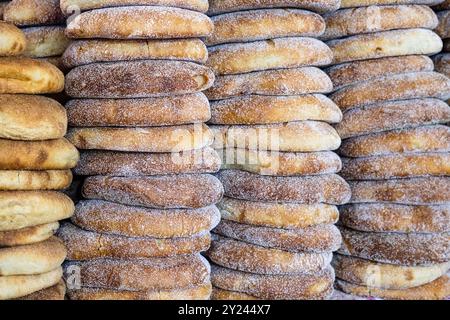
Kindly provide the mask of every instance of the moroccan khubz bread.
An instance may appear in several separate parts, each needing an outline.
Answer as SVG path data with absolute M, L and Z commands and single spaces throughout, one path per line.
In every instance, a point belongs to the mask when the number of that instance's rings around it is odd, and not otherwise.
M 59 6 L 59 0 L 13 0 L 5 7 L 3 19 L 18 26 L 47 25 L 64 23 L 64 17 Z
M 52 236 L 56 231 L 59 227 L 59 222 L 51 222 L 51 223 L 14 230 L 6 231 L 0 231 L 0 247 L 7 247 L 25 245 L 40 242 L 46 240 Z
M 237 300 L 241 301 L 246 300 L 259 300 L 259 299 L 255 297 L 241 292 L 233 291 L 226 290 L 213 287 L 211 296 L 211 300 Z
M 64 280 L 61 279 L 56 285 L 37 291 L 25 296 L 15 299 L 17 300 L 21 300 L 42 301 L 56 301 L 56 300 L 60 301 L 64 300 L 66 292 L 66 286 Z
M 5 21 L 0 21 L 0 56 L 14 56 L 22 54 L 26 47 L 26 39 L 23 33 L 20 29 L 16 27 L 12 24 L 4 22 Z
M 443 0 L 341 0 L 341 8 L 358 7 L 377 5 L 390 5 L 411 4 L 420 4 L 424 5 L 431 6 L 439 4 Z
M 71 170 L 42 170 L 38 171 L 22 170 L 0 170 L 0 191 L 21 191 L 44 190 L 60 190 L 69 187 L 72 181 L 73 176 Z
M 24 55 L 29 57 L 36 58 L 42 58 L 47 57 L 58 56 L 62 55 L 69 44 L 70 40 L 66 37 L 64 32 L 65 28 L 61 26 L 44 26 L 40 27 L 36 27 L 26 28 L 22 29 L 26 37 L 27 42 L 27 46 Z

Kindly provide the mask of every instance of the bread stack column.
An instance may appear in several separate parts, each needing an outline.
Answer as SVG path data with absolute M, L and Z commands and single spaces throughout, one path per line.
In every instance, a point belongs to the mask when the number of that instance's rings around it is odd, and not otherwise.
M 435 32 L 443 39 L 444 45 L 442 53 L 434 57 L 435 67 L 436 71 L 444 74 L 448 77 L 450 77 L 450 0 L 446 0 L 441 4 L 435 7 L 434 8 L 437 14 L 439 20 L 439 24 Z M 450 101 L 446 101 L 449 103 Z
M 341 140 L 330 124 L 340 122 L 342 115 L 338 107 L 324 95 L 333 89 L 329 76 L 316 67 L 329 64 L 333 58 L 330 49 L 316 38 L 324 32 L 325 26 L 322 16 L 312 11 L 323 12 L 337 9 L 338 1 L 210 1 L 210 14 L 215 25 L 214 35 L 207 40 L 210 55 L 208 63 L 216 72 L 216 84 L 206 92 L 211 103 L 212 115 L 210 122 L 215 133 L 215 146 L 223 158 L 223 170 L 218 174 L 225 188 L 225 197 L 219 204 L 223 220 L 214 231 L 215 235 L 208 257 L 213 261 L 212 278 L 215 299 L 324 299 L 333 291 L 334 274 L 330 264 L 333 251 L 339 249 L 341 238 L 338 230 L 334 225 L 338 218 L 337 204 L 344 204 L 350 197 L 349 185 L 337 173 L 341 168 L 340 158 L 331 151 L 339 147 Z
M 449 295 L 449 279 L 445 274 L 449 268 L 450 194 L 450 128 L 442 125 L 449 121 L 450 109 L 443 100 L 450 96 L 450 79 L 434 71 L 433 61 L 427 56 L 442 51 L 442 40 L 432 31 L 438 23 L 435 13 L 427 6 L 418 4 L 435 4 L 439 1 L 401 1 L 409 5 L 388 5 L 400 1 L 357 1 L 343 0 L 341 10 L 325 16 L 328 27 L 323 39 L 335 39 L 327 42 L 334 53 L 334 65 L 327 70 L 337 90 L 330 97 L 344 112 L 343 121 L 335 127 L 344 140 L 339 152 L 343 157 L 343 177 L 349 181 L 352 191 L 351 204 L 342 207 L 340 220 L 343 244 L 333 262 L 336 272 L 338 288 L 350 294 L 388 299 L 439 299 Z M 365 6 L 382 4 L 386 6 Z
M 208 8 L 206 0 L 180 1 L 175 0 L 149 1 L 103 1 L 93 5 L 84 1 L 61 1 L 62 9 L 78 5 L 82 13 L 70 21 L 66 32 L 69 37 L 76 39 L 66 51 L 63 62 L 72 69 L 67 76 L 66 93 L 74 99 L 66 103 L 71 127 L 68 137 L 83 152 L 75 173 L 86 177 L 82 191 L 85 200 L 79 202 L 71 224 L 62 227 L 60 234 L 68 246 L 68 262 L 65 270 L 71 299 L 209 299 L 211 291 L 209 263 L 199 253 L 209 248 L 211 239 L 210 230 L 216 226 L 220 218 L 220 213 L 214 204 L 222 197 L 223 189 L 218 179 L 208 173 L 217 172 L 220 167 L 220 157 L 210 146 L 213 141 L 212 131 L 203 123 L 210 119 L 209 103 L 202 91 L 210 87 L 214 80 L 214 73 L 203 64 L 207 59 L 207 48 L 199 38 L 210 35 L 213 28 L 212 22 L 204 13 Z
M 52 99 L 41 96 L 41 94 L 58 93 L 64 89 L 64 76 L 57 68 L 48 63 L 17 56 L 24 52 L 26 45 L 25 35 L 18 28 L 0 20 L 0 259 L 0 299 L 28 299 L 37 300 L 64 299 L 65 291 L 61 266 L 66 256 L 66 249 L 61 240 L 53 236 L 59 226 L 58 221 L 70 217 L 74 211 L 74 205 L 70 198 L 57 191 L 69 186 L 72 179 L 70 168 L 75 166 L 79 156 L 77 149 L 64 138 L 67 127 L 67 116 L 64 107 Z

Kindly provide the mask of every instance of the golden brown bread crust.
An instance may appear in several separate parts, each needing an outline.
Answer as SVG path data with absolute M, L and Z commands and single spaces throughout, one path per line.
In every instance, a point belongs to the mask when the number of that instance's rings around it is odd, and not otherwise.
M 29 57 L 36 58 L 50 57 L 54 56 L 58 56 L 62 55 L 69 44 L 70 40 L 64 35 L 65 27 L 59 26 L 44 26 L 42 27 L 36 27 L 26 28 L 22 29 L 26 37 L 27 41 L 27 47 L 24 55 Z
M 350 181 L 350 186 L 352 190 L 352 194 L 351 203 L 362 203 L 389 202 L 401 204 L 421 205 L 424 204 L 448 204 L 450 201 L 450 193 L 448 191 L 450 187 L 450 177 L 427 177 L 423 178 L 396 179 L 388 180 L 358 181 Z
M 63 65 L 61 56 L 55 56 L 53 57 L 36 58 L 36 60 L 45 62 L 49 63 L 53 65 L 63 72 L 65 75 L 69 70 Z M 63 92 L 59 94 L 51 95 L 54 99 L 58 100 L 60 102 L 64 102 L 66 101 L 68 97 L 66 96 L 64 92 Z
M 140 61 L 103 63 L 95 63 L 74 68 L 70 71 L 66 78 L 66 92 L 69 96 L 79 98 L 138 98 L 155 97 L 193 93 L 199 92 L 207 89 L 212 86 L 215 76 L 210 68 L 190 62 L 176 61 L 152 60 L 144 60 Z
M 312 253 L 325 253 L 338 250 L 341 244 L 341 238 L 338 230 L 333 224 L 312 226 L 302 229 L 292 229 L 288 230 L 284 229 L 268 227 L 256 226 L 238 223 L 228 220 L 222 220 L 214 230 L 215 233 L 225 237 L 267 248 L 277 249 L 292 252 L 303 253 L 307 252 Z
M 42 140 L 63 138 L 66 133 L 67 127 L 67 117 L 65 108 L 54 100 L 43 96 L 25 95 L 0 94 L 0 138 L 16 140 Z
M 0 59 L 0 94 L 9 93 L 14 94 L 18 94 L 22 93 L 27 94 L 45 94 L 62 92 L 64 88 L 64 74 L 57 68 L 48 62 L 35 60 L 23 57 L 5 57 Z
M 320 69 L 313 67 L 305 67 L 301 68 L 270 70 L 254 72 L 246 74 L 232 75 L 221 76 L 217 77 L 213 87 L 204 92 L 210 100 L 218 100 L 246 95 L 267 95 L 271 96 L 302 95 L 312 93 L 328 93 L 332 91 L 333 87 L 329 77 Z
M 333 224 L 337 222 L 339 214 L 336 206 L 321 204 L 310 205 L 283 203 L 273 203 L 249 201 L 224 197 L 217 205 L 221 213 L 222 219 L 250 225 L 289 229 L 305 228 L 317 225 L 326 224 Z
M 214 139 L 212 131 L 205 124 L 196 124 L 194 125 L 188 125 L 157 127 L 131 128 L 103 127 L 83 128 L 71 128 L 68 132 L 67 137 L 78 149 L 90 149 L 119 151 L 142 152 L 171 153 L 200 149 L 211 145 Z
M 425 126 L 381 132 L 352 138 L 344 140 L 339 151 L 341 155 L 349 157 L 362 157 L 393 154 L 400 153 L 446 152 L 450 152 L 450 127 L 442 125 L 432 125 L 430 126 Z
M 133 153 L 106 151 L 86 151 L 81 153 L 80 161 L 74 170 L 75 174 L 84 176 L 99 175 L 127 176 L 140 175 L 160 175 L 190 173 L 214 173 L 220 170 L 221 163 L 221 159 L 214 149 L 208 147 L 206 148 L 192 151 L 182 152 L 178 154 L 166 153 Z
M 301 121 L 276 124 L 243 126 L 239 125 L 232 126 L 220 125 L 210 126 L 214 134 L 214 140 L 213 147 L 217 149 L 234 148 L 254 150 L 292 152 L 304 152 L 327 151 L 338 149 L 341 144 L 341 139 L 335 130 L 327 123 L 316 121 Z
M 450 233 L 433 234 L 411 233 L 407 234 L 403 233 L 377 233 L 361 232 L 341 227 L 340 229 L 343 240 L 343 246 L 337 251 L 341 254 L 348 255 L 384 263 L 400 265 L 415 266 L 421 265 L 424 266 L 450 261 Z
M 1 42 L 0 47 L 0 56 L 14 56 L 22 54 L 26 47 L 26 39 L 23 33 L 20 29 L 16 27 L 12 24 L 4 22 L 5 21 L 0 21 L 0 38 Z M 0 12 L 0 20 L 2 18 Z M 0 5 L 4 5 L 3 2 Z
M 221 198 L 223 194 L 223 188 L 218 179 L 211 175 L 206 174 L 200 175 L 182 175 L 164 176 L 146 177 L 142 176 L 134 177 L 106 177 L 102 176 L 88 177 L 85 181 L 83 188 L 83 194 L 86 199 L 94 199 L 105 200 L 123 204 L 165 209 L 176 208 L 200 208 L 211 205 L 218 202 Z
M 4 20 L 19 26 L 44 25 L 65 23 L 64 16 L 61 11 L 59 5 L 59 0 L 11 0 L 4 10 Z
M 57 284 L 51 287 L 40 290 L 30 294 L 23 297 L 18 298 L 15 300 L 22 300 L 43 301 L 60 301 L 64 300 L 66 292 L 66 287 L 64 282 L 65 281 L 61 279 Z
M 211 240 L 210 233 L 206 232 L 183 238 L 172 238 L 162 239 L 147 237 L 130 237 L 117 235 L 98 233 L 81 229 L 69 223 L 65 223 L 58 231 L 58 235 L 66 245 L 67 249 L 67 260 L 86 260 L 106 258 L 113 259 L 139 259 L 157 257 L 169 257 L 179 255 L 186 255 L 193 254 L 205 251 L 209 248 Z
M 274 69 L 285 68 L 295 68 L 305 66 L 321 66 L 330 64 L 332 60 L 332 53 L 329 47 L 319 40 L 311 38 L 293 37 L 291 38 L 282 38 L 251 42 L 252 43 L 239 43 L 218 45 L 209 48 L 209 57 L 207 65 L 211 67 L 217 75 L 235 74 Z
M 435 13 L 428 6 L 414 5 L 393 5 L 389 6 L 373 6 L 339 10 L 335 12 L 327 14 L 325 20 L 327 27 L 324 34 L 321 39 L 335 39 L 354 35 L 384 31 L 402 29 L 424 28 L 433 30 L 437 27 L 438 21 Z
M 341 255 L 338 254 L 334 256 L 332 264 L 336 273 L 336 277 L 347 282 L 363 286 L 390 290 L 405 289 L 421 286 L 431 282 L 444 275 L 450 268 L 450 262 L 427 266 L 422 267 L 418 266 L 414 267 L 379 263 L 353 257 Z
M 73 177 L 71 170 L 42 170 L 38 171 L 20 170 L 0 170 L 0 191 L 20 191 L 43 190 L 61 190 L 70 186 Z
M 16 141 L 4 139 L 0 139 L 0 150 L 5 151 L 0 153 L 0 170 L 60 170 L 74 168 L 79 158 L 79 154 L 76 148 L 65 138 L 60 139 L 39 141 Z
M 80 262 L 69 262 L 65 264 L 65 270 L 69 270 L 73 267 L 79 267 L 81 284 L 82 287 L 118 290 L 140 291 L 169 290 L 180 289 L 204 284 L 209 279 L 210 273 L 210 267 L 208 262 L 200 254 L 195 255 L 133 260 L 125 260 L 99 259 Z M 71 284 L 68 282 L 69 289 Z
M 52 236 L 56 231 L 59 227 L 59 222 L 53 222 L 51 223 L 36 226 L 28 227 L 20 229 L 7 231 L 0 231 L 0 247 L 7 247 L 25 245 L 40 242 L 46 240 Z
M 413 4 L 420 4 L 432 6 L 442 2 L 442 0 L 341 0 L 341 8 L 358 7 L 376 5 L 388 5 Z
M 437 233 L 450 232 L 450 204 L 436 206 L 424 205 L 419 206 L 413 205 L 387 204 L 377 203 L 365 203 L 361 204 L 353 204 L 340 207 L 340 223 L 349 228 L 361 231 L 376 232 L 391 232 L 414 233 Z
M 230 291 L 240 292 L 263 299 L 272 300 L 311 300 L 326 299 L 333 292 L 334 270 L 330 267 L 314 274 L 280 275 L 259 275 L 230 269 L 212 265 L 212 269 L 211 278 L 213 286 Z
M 236 301 L 253 300 L 258 300 L 260 299 L 244 293 L 233 291 L 225 290 L 215 287 L 212 288 L 211 300 L 222 300 L 227 301 L 232 300 Z
M 350 189 L 347 183 L 340 177 L 334 174 L 318 176 L 294 177 L 284 177 L 262 176 L 241 171 L 233 170 L 224 170 L 217 174 L 224 187 L 225 195 L 234 198 L 245 200 L 272 202 L 280 202 L 310 204 L 322 203 L 333 204 L 345 204 L 350 198 Z
M 332 123 L 339 123 L 342 119 L 342 113 L 333 101 L 321 94 L 306 95 L 280 96 L 266 96 L 256 95 L 244 96 L 211 102 L 211 110 L 212 116 L 209 122 L 215 124 L 228 124 L 232 125 L 239 124 L 266 124 L 310 120 L 314 120 Z
M 285 274 L 310 274 L 318 272 L 324 269 L 330 264 L 332 255 L 331 253 L 302 253 L 290 252 L 268 247 L 264 247 L 220 236 L 213 236 L 211 247 L 206 254 L 212 262 L 224 267 L 245 272 L 249 272 L 259 274 L 278 275 Z
M 128 7 L 106 8 L 84 12 L 78 15 L 68 23 L 66 34 L 69 38 L 92 38 L 115 39 L 156 39 L 195 38 L 209 36 L 213 30 L 213 24 L 209 17 L 201 13 L 184 9 L 153 6 L 132 6 Z M 111 21 L 121 21 L 121 24 L 111 24 Z M 179 28 L 181 24 L 184 28 Z
M 434 57 L 434 60 L 436 71 L 442 73 L 448 77 L 450 77 L 450 54 L 446 53 L 445 54 L 441 54 Z
M 447 11 L 442 11 L 437 13 L 437 15 L 439 20 L 439 24 L 435 30 L 436 32 L 441 38 L 445 39 L 450 38 L 450 10 L 445 10 Z
M 200 233 L 204 233 L 216 227 L 220 219 L 220 213 L 215 206 L 211 206 L 198 209 L 182 209 L 162 210 L 116 204 L 111 202 L 92 200 L 83 200 L 77 203 L 75 214 L 70 221 L 86 230 L 119 235 L 135 237 L 174 238 L 179 238 L 192 236 Z
M 335 90 L 337 90 L 348 85 L 375 79 L 382 76 L 396 75 L 404 73 L 419 72 L 430 72 L 434 70 L 433 60 L 426 56 L 420 55 L 407 55 L 409 56 L 389 57 L 383 58 L 349 62 L 336 65 L 330 67 L 325 70 L 331 79 Z
M 307 37 L 319 37 L 325 30 L 325 24 L 323 18 L 319 15 L 305 10 L 289 9 L 266 9 L 264 10 L 256 10 L 235 12 L 214 16 L 211 18 L 214 24 L 214 31 L 212 35 L 206 39 L 206 44 L 210 46 L 224 43 L 247 42 L 284 37 L 302 36 Z
M 184 124 L 206 122 L 210 119 L 211 115 L 208 99 L 201 93 L 187 95 L 140 99 L 80 99 L 70 100 L 66 105 L 68 116 L 69 125 L 74 127 L 111 126 L 118 126 L 127 127 L 179 125 Z
M 450 122 L 450 108 L 446 102 L 438 99 L 426 98 L 428 99 L 417 99 L 394 101 L 381 102 L 365 107 L 352 109 L 345 112 L 342 122 L 335 125 L 335 128 L 340 135 L 342 139 L 396 129 L 405 129 L 425 125 L 438 124 L 442 124 Z
M 357 35 L 341 39 L 328 41 L 327 43 L 334 55 L 333 64 L 337 64 L 350 61 L 409 55 L 431 55 L 442 51 L 442 41 L 439 36 L 432 31 L 427 29 L 407 29 L 405 30 L 395 30 L 366 34 Z
M 421 286 L 407 289 L 389 290 L 365 287 L 352 284 L 341 280 L 337 280 L 337 287 L 342 290 L 350 294 L 363 296 L 374 297 L 389 300 L 442 300 L 448 298 L 450 295 L 450 278 L 447 274 L 434 281 Z
M 68 47 L 63 56 L 63 62 L 66 67 L 70 68 L 91 63 L 104 62 L 160 59 L 167 60 L 178 60 L 195 62 L 204 64 L 206 62 L 208 55 L 207 49 L 204 43 L 198 39 L 180 39 L 178 40 L 82 40 L 74 41 Z
M 0 231 L 14 230 L 50 223 L 68 218 L 73 215 L 75 209 L 72 200 L 62 193 L 46 191 L 5 191 L 0 193 Z

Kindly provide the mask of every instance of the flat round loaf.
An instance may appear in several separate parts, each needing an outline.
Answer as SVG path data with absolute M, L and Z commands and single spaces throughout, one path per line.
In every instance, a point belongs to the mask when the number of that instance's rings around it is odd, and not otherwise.
M 88 260 L 104 258 L 115 259 L 139 259 L 157 257 L 164 257 L 193 254 L 200 252 L 205 251 L 209 248 L 211 241 L 210 232 L 204 232 L 190 237 L 182 238 L 174 238 L 162 239 L 146 237 L 130 237 L 115 235 L 98 233 L 81 229 L 71 224 L 67 223 L 62 226 L 58 232 L 58 235 L 65 244 L 67 248 L 67 260 Z
M 320 225 L 312 226 L 302 229 L 291 229 L 289 230 L 277 228 L 256 226 L 238 223 L 228 220 L 222 220 L 214 230 L 214 233 L 230 238 L 263 247 L 282 250 L 297 253 L 325 253 L 338 250 L 341 244 L 341 238 L 338 229 L 333 225 Z
M 215 206 L 211 206 L 193 210 L 181 209 L 162 210 L 116 204 L 111 202 L 93 200 L 83 200 L 77 203 L 75 214 L 70 221 L 86 230 L 118 235 L 136 237 L 151 237 L 163 239 L 170 238 L 179 238 L 191 236 L 209 231 L 216 227 L 220 220 L 220 213 Z
M 65 75 L 68 71 L 68 69 L 63 65 L 61 56 L 54 56 L 52 57 L 36 58 L 36 60 L 45 62 L 49 63 L 53 65 L 63 72 Z M 54 98 L 60 101 L 65 102 L 67 96 L 66 96 L 63 91 L 62 93 L 54 95 Z M 58 99 L 58 96 L 61 96 L 65 99 Z
M 146 177 L 142 176 L 134 177 L 106 177 L 102 176 L 88 177 L 85 181 L 83 188 L 83 194 L 85 198 L 111 201 L 117 203 L 147 207 L 168 209 L 173 208 L 200 208 L 217 203 L 221 198 L 223 194 L 223 189 L 219 180 L 213 176 L 208 174 L 198 175 L 182 175 L 164 176 Z
M 206 12 L 208 9 L 208 0 L 61 0 L 60 5 L 62 10 L 66 15 L 70 15 L 75 8 L 81 11 L 85 11 L 102 8 L 121 6 L 144 5 L 148 5 L 163 6 L 184 8 L 201 12 Z
M 76 148 L 65 138 L 60 139 L 37 141 L 17 141 L 5 139 L 0 139 L 0 148 L 3 152 L 0 153 L 0 170 L 58 170 L 69 169 L 75 167 L 79 158 L 79 154 Z
M 338 252 L 343 254 L 384 263 L 401 265 L 414 266 L 419 265 L 428 266 L 433 264 L 444 263 L 450 261 L 450 233 L 432 234 L 410 233 L 411 234 L 395 233 L 377 233 L 361 232 L 345 228 L 340 228 L 343 239 L 343 244 Z
M 390 5 L 411 4 L 421 4 L 431 6 L 438 4 L 443 1 L 441 0 L 341 0 L 341 8 L 358 7 L 377 5 Z
M 324 152 L 313 152 L 299 153 L 267 151 L 259 151 L 243 149 L 225 149 L 218 150 L 222 157 L 222 169 L 233 169 L 245 171 L 262 175 L 287 176 L 315 175 L 336 173 L 341 170 L 342 164 L 339 156 L 333 152 L 326 151 Z
M 64 88 L 64 76 L 62 72 L 53 65 L 47 62 L 35 60 L 23 57 L 11 57 L 9 58 L 0 58 L 0 94 L 9 93 L 14 94 L 18 94 L 22 93 L 27 94 L 45 94 L 62 92 Z
M 352 109 L 345 112 L 342 122 L 335 125 L 335 128 L 342 139 L 396 129 L 403 129 L 425 125 L 438 124 L 444 124 L 450 122 L 450 108 L 447 103 L 441 100 L 429 98 L 427 99 L 417 99 L 394 101 L 381 102 L 365 107 Z
M 333 90 L 333 86 L 328 76 L 320 69 L 313 67 L 304 67 L 301 68 L 270 70 L 254 72 L 246 74 L 218 76 L 213 86 L 205 92 L 207 96 L 210 100 L 218 100 L 246 95 L 260 95 L 275 96 L 302 95 L 312 93 L 328 93 Z
M 43 96 L 25 95 L 0 94 L 0 138 L 15 140 L 45 140 L 62 138 L 66 134 L 67 126 L 67 116 L 65 108 L 54 100 Z
M 0 247 L 8 247 L 25 245 L 40 242 L 49 239 L 56 231 L 59 227 L 59 222 L 51 222 L 53 223 L 44 224 L 36 226 L 28 227 L 16 230 L 4 231 L 0 231 Z
M 374 59 L 350 62 L 340 64 L 327 68 L 326 71 L 333 83 L 335 91 L 348 85 L 352 85 L 357 83 L 375 79 L 382 76 L 386 76 L 417 72 L 430 72 L 434 70 L 433 60 L 426 56 L 420 55 L 408 55 L 410 56 L 389 57 L 378 59 Z
M 225 197 L 217 204 L 221 213 L 222 219 L 250 225 L 271 227 L 275 228 L 292 229 L 305 228 L 317 225 L 326 224 L 333 224 L 337 222 L 339 216 L 339 212 L 335 206 L 324 204 L 309 205 L 285 203 L 270 203 L 241 200 Z
M 131 6 L 129 7 L 122 7 L 98 9 L 81 13 L 71 20 L 67 26 L 66 35 L 70 38 L 137 39 L 160 39 L 183 38 L 193 38 L 209 36 L 212 32 L 214 27 L 212 21 L 204 14 L 197 12 L 183 9 L 175 8 L 152 6 Z M 112 24 L 111 21 L 120 21 L 120 24 Z
M 23 33 L 20 29 L 16 27 L 12 24 L 4 22 L 5 21 L 0 21 L 0 56 L 14 56 L 19 55 L 23 53 L 26 47 L 26 39 Z
M 239 125 L 233 126 L 210 126 L 214 133 L 214 141 L 213 145 L 214 149 L 234 148 L 269 151 L 294 152 L 309 152 L 334 150 L 338 149 L 341 143 L 341 139 L 333 127 L 326 123 L 317 121 L 301 121 L 276 124 L 244 126 Z
M 63 268 L 59 267 L 44 274 L 28 275 L 0 276 L 0 300 L 21 298 L 34 293 L 43 289 L 51 287 L 59 283 L 63 275 L 62 269 Z
M 257 10 L 234 12 L 221 15 L 213 16 L 212 20 L 214 24 L 214 32 L 210 37 L 206 38 L 206 44 L 211 46 L 224 43 L 247 42 L 284 37 L 293 37 L 297 36 L 312 37 L 319 37 L 325 30 L 325 24 L 323 18 L 319 15 L 308 11 L 295 9 L 267 9 L 265 10 Z
M 128 176 L 143 175 L 158 175 L 190 173 L 214 173 L 220 170 L 221 163 L 221 159 L 214 149 L 208 147 L 203 149 L 178 153 L 133 153 L 106 151 L 86 151 L 81 153 L 80 161 L 74 170 L 77 175 L 89 176 L 96 175 Z
M 79 268 L 79 272 L 82 287 L 132 291 L 171 290 L 190 287 L 204 284 L 209 279 L 210 273 L 210 265 L 199 253 L 198 255 L 178 256 L 166 258 L 138 259 L 128 260 L 98 259 L 79 262 L 70 262 L 65 264 L 65 270 L 68 271 L 74 267 Z M 69 281 L 67 286 L 71 287 Z
M 252 244 L 224 237 L 214 236 L 211 247 L 206 254 L 211 261 L 221 266 L 241 271 L 259 274 L 279 275 L 284 274 L 310 274 L 319 272 L 328 266 L 331 262 L 332 254 L 328 253 L 319 254 L 315 253 L 297 253 L 259 246 Z
M 290 38 L 282 38 L 251 42 L 252 43 L 238 43 L 218 45 L 209 48 L 209 58 L 207 64 L 214 70 L 217 75 L 235 74 L 274 69 L 291 68 L 306 66 L 322 66 L 330 64 L 332 60 L 332 53 L 329 47 L 319 40 L 311 38 L 294 37 Z
M 64 282 L 65 281 L 61 279 L 57 284 L 48 288 L 43 289 L 30 294 L 23 297 L 18 298 L 15 300 L 20 300 L 41 301 L 63 301 L 65 298 L 66 291 L 66 287 Z
M 330 267 L 314 274 L 266 275 L 261 275 L 239 271 L 212 265 L 211 279 L 213 286 L 230 291 L 240 292 L 263 299 L 272 300 L 311 300 L 326 299 L 333 292 L 334 270 Z
M 212 132 L 205 124 L 197 124 L 195 125 L 189 125 L 158 127 L 132 128 L 101 127 L 87 128 L 71 128 L 68 132 L 67 137 L 78 149 L 90 149 L 119 151 L 142 152 L 170 153 L 200 149 L 212 145 L 214 137 Z
M 444 54 L 441 54 L 434 57 L 434 60 L 436 71 L 442 73 L 448 77 L 450 77 L 450 54 L 448 53 Z
M 20 246 L 0 248 L 0 276 L 23 275 L 34 275 L 48 272 L 60 266 L 63 262 L 67 253 L 66 249 L 62 241 L 55 237 L 52 237 L 42 242 Z
M 69 96 L 79 98 L 140 98 L 166 96 L 200 92 L 207 89 L 212 86 L 215 77 L 212 71 L 207 67 L 190 62 L 176 61 L 152 60 L 143 60 L 141 61 L 115 62 L 109 63 L 95 63 L 75 68 L 70 71 L 66 77 L 66 92 Z
M 339 151 L 341 155 L 351 157 L 363 157 L 381 155 L 386 155 L 400 153 L 444 152 L 450 152 L 450 127 L 442 125 L 433 125 L 431 126 L 425 126 L 408 129 L 395 130 L 371 134 L 344 140 Z
M 4 10 L 4 20 L 19 26 L 44 25 L 55 24 L 60 24 L 65 22 L 64 15 L 63 15 L 59 6 L 59 0 L 11 0 Z
M 337 10 L 339 8 L 340 0 L 282 0 L 284 1 L 276 0 L 210 0 L 208 5 L 210 5 L 208 13 L 210 15 L 215 15 L 221 13 L 255 9 L 272 8 L 281 8 L 288 7 L 305 9 L 321 13 Z
M 414 5 L 395 5 L 391 6 L 373 6 L 356 8 L 339 10 L 335 12 L 327 14 L 325 17 L 327 27 L 321 39 L 335 39 L 348 36 L 392 30 L 403 29 L 423 28 L 432 30 L 436 28 L 438 24 L 437 16 L 429 6 Z
M 430 55 L 438 53 L 442 50 L 442 41 L 439 36 L 432 31 L 427 29 L 408 29 L 404 30 L 395 30 L 379 32 L 368 34 L 357 35 L 341 39 L 333 40 L 327 42 L 334 55 L 333 64 L 336 64 L 358 60 L 363 60 L 387 57 L 410 55 Z
M 211 296 L 211 300 L 222 300 L 227 301 L 232 300 L 236 301 L 253 300 L 259 300 L 259 298 L 243 293 L 234 291 L 224 290 L 219 288 L 213 287 Z
M 420 286 L 431 282 L 445 275 L 450 268 L 450 262 L 427 266 L 422 266 L 411 267 L 379 263 L 357 258 L 336 254 L 332 263 L 336 273 L 336 277 L 347 282 L 369 287 L 392 290 L 393 289 L 406 289 Z
M 211 102 L 211 110 L 212 116 L 209 122 L 215 124 L 268 124 L 310 120 L 314 120 L 332 123 L 339 123 L 342 119 L 342 113 L 333 101 L 321 94 L 310 94 L 306 95 L 280 96 L 267 96 L 255 95 L 245 96 L 216 101 Z
M 34 58 L 38 58 L 56 56 L 62 55 L 69 44 L 70 40 L 64 35 L 65 27 L 61 26 L 45 26 L 41 27 L 34 27 L 22 29 L 26 37 L 27 43 L 27 47 L 23 55 Z
M 68 116 L 69 125 L 76 127 L 85 127 L 100 126 L 105 127 L 116 126 L 131 127 L 176 125 L 206 122 L 210 119 L 211 115 L 208 99 L 201 93 L 196 93 L 187 95 L 162 97 L 158 98 L 132 99 L 80 99 L 70 100 L 66 105 Z
M 444 100 L 450 98 L 450 79 L 444 75 L 436 72 L 418 72 L 380 77 L 375 79 L 345 87 L 333 93 L 330 97 L 343 111 L 356 107 L 360 107 L 380 102 L 386 101 L 403 100 L 421 98 L 438 98 Z
M 314 204 L 320 203 L 335 204 L 345 204 L 350 198 L 350 189 L 347 183 L 340 177 L 334 174 L 318 176 L 292 177 L 284 177 L 262 176 L 241 171 L 233 170 L 224 170 L 217 175 L 223 184 L 225 191 L 225 195 L 234 198 L 245 200 L 273 202 L 277 202 L 281 201 L 291 203 Z
M 412 205 L 386 204 L 378 203 L 365 203 L 361 204 L 353 204 L 340 207 L 340 223 L 349 228 L 361 231 L 376 232 L 390 232 L 413 233 L 437 233 L 450 232 L 450 205 L 427 206 L 425 205 L 418 206 Z
M 44 190 L 61 190 L 70 186 L 73 177 L 71 170 L 49 170 L 45 171 L 13 170 L 0 170 L 0 191 L 21 191 Z
M 63 55 L 63 62 L 66 67 L 73 68 L 77 66 L 100 62 L 130 61 L 135 60 L 149 60 L 153 59 L 170 60 L 178 60 L 195 62 L 204 64 L 206 62 L 208 55 L 207 49 L 204 43 L 198 39 L 181 39 L 179 40 L 155 40 L 151 41 L 147 40 L 79 40 L 71 43 Z
M 0 193 L 0 231 L 9 231 L 14 230 L 51 223 L 60 220 L 66 219 L 73 215 L 75 209 L 72 200 L 63 193 L 47 191 L 5 191 Z
M 447 11 L 442 11 L 437 13 L 438 18 L 439 20 L 439 24 L 435 30 L 438 35 L 443 39 L 450 38 L 450 10 L 445 10 Z
M 352 190 L 352 194 L 351 203 L 393 202 L 391 203 L 418 205 L 427 204 L 446 204 L 450 203 L 450 193 L 446 191 L 450 188 L 450 177 L 427 177 L 425 178 L 393 179 L 389 180 L 359 181 L 353 181 L 349 183 Z
M 350 294 L 355 295 L 380 298 L 387 300 L 442 300 L 448 298 L 450 294 L 450 278 L 447 274 L 434 281 L 421 286 L 407 289 L 390 290 L 373 288 L 352 284 L 341 280 L 337 280 L 336 285 L 338 288 Z

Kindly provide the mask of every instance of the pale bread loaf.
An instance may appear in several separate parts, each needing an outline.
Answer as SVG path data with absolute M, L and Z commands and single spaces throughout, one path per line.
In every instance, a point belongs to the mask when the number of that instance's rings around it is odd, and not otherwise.
M 20 300 L 43 301 L 61 301 L 65 299 L 66 289 L 65 282 L 61 279 L 57 284 L 48 288 L 42 289 L 40 290 L 25 296 L 16 299 L 16 300 Z
M 59 227 L 59 222 L 51 222 L 53 223 L 44 224 L 36 226 L 28 227 L 20 229 L 7 231 L 0 231 L 0 247 L 5 247 L 18 246 L 30 244 L 39 242 L 44 241 L 50 238 L 56 231 Z
M 4 10 L 4 20 L 19 26 L 44 25 L 64 23 L 64 17 L 59 6 L 59 0 L 11 0 Z
M 5 56 L 14 56 L 22 54 L 26 48 L 26 39 L 22 31 L 16 27 L 12 24 L 4 22 L 5 21 L 0 21 L 0 57 Z
M 0 170 L 0 191 L 21 191 L 44 190 L 60 190 L 69 187 L 72 181 L 73 176 L 71 170 L 42 170 L 38 171 L 22 170 Z
M 58 56 L 62 55 L 68 46 L 71 41 L 64 35 L 65 27 L 59 26 L 43 26 L 41 27 L 36 27 L 26 28 L 22 29 L 26 37 L 27 42 L 27 46 L 24 55 L 29 57 L 36 58 L 50 57 L 54 56 Z

